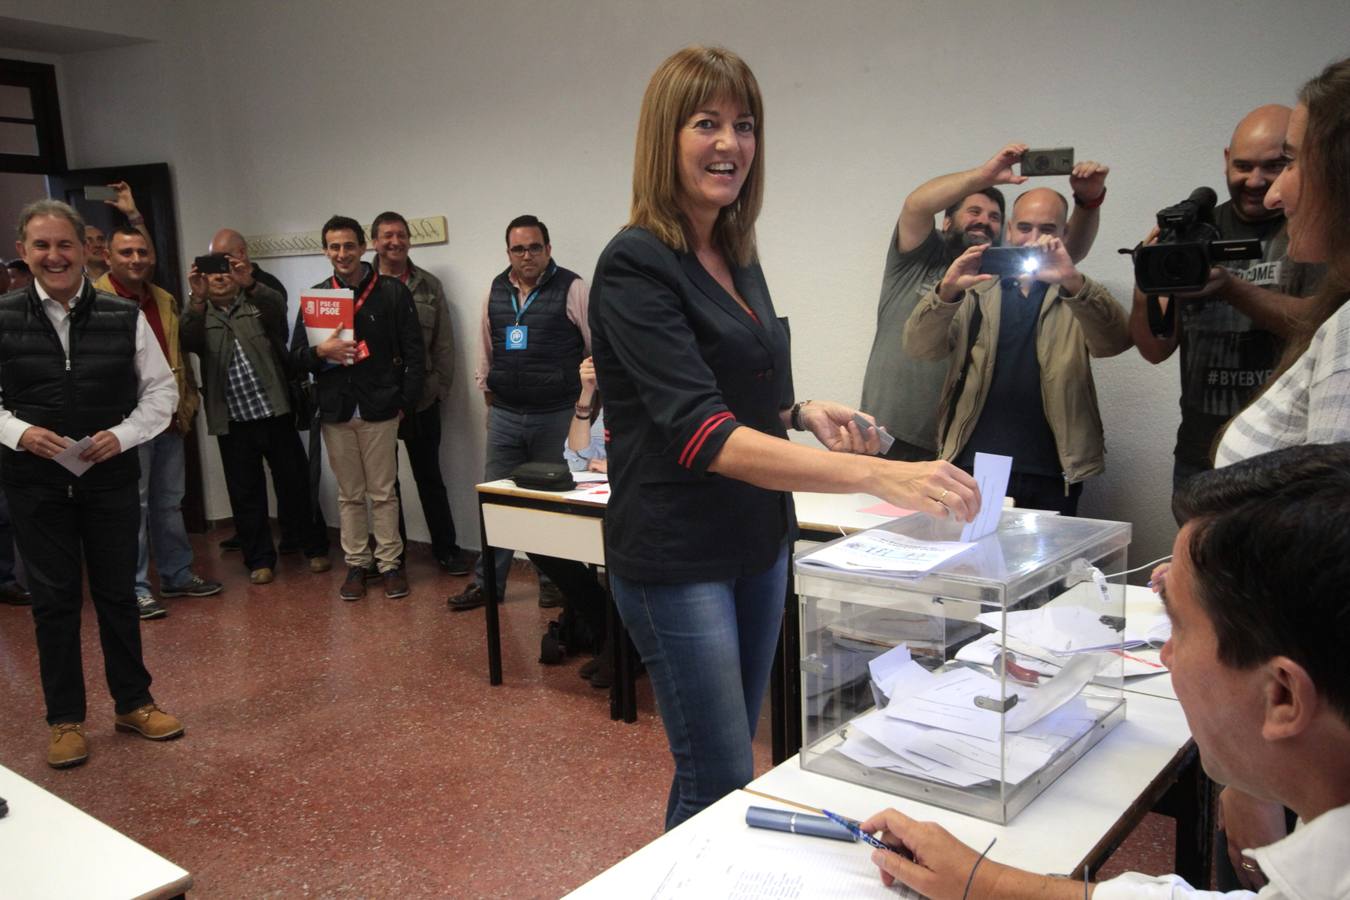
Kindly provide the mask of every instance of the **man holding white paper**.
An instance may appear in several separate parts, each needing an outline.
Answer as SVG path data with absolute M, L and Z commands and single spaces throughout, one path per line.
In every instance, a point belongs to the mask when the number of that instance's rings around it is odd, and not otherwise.
M 70 206 L 44 199 L 29 205 L 20 215 L 18 248 L 36 278 L 27 290 L 0 297 L 0 438 L 4 485 L 18 543 L 29 572 L 40 669 L 49 725 L 48 764 L 58 769 L 84 763 L 89 747 L 82 727 L 86 712 L 80 634 L 84 573 L 96 609 L 107 680 L 115 705 L 115 726 L 158 741 L 179 736 L 182 723 L 159 710 L 149 692 L 151 679 L 142 659 L 139 617 L 134 589 L 140 511 L 138 456 L 128 452 L 166 429 L 178 401 L 174 377 L 144 315 L 134 303 L 94 289 L 84 277 L 83 220 Z M 78 460 L 91 466 L 79 476 L 55 459 L 77 440 L 90 441 Z
M 321 229 L 325 253 L 333 267 L 333 276 L 314 286 L 317 291 L 346 291 L 351 297 L 331 298 L 350 304 L 350 314 L 320 342 L 308 336 L 306 328 L 297 328 L 291 341 L 295 365 L 316 373 L 319 413 L 330 464 L 338 483 L 341 543 L 349 570 L 339 596 L 352 602 L 364 596 L 366 571 L 374 559 L 383 580 L 387 598 L 405 597 L 410 592 L 400 559 L 404 550 L 398 527 L 399 505 L 394 485 L 397 471 L 397 436 L 399 420 L 414 413 L 422 388 L 426 364 L 422 337 L 412 294 L 397 278 L 383 275 L 361 260 L 366 248 L 365 230 L 355 219 L 334 215 Z M 373 556 L 369 544 L 369 532 L 376 536 Z M 342 335 L 350 321 L 351 337 Z M 308 316 L 302 295 L 302 314 Z

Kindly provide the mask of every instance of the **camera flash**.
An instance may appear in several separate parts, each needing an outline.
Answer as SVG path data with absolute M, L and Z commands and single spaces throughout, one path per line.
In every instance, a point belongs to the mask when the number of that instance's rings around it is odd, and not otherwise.
M 1028 273 L 1035 272 L 1039 267 L 1039 259 L 1035 257 L 1028 257 L 1023 261 L 1022 268 L 1023 272 Z

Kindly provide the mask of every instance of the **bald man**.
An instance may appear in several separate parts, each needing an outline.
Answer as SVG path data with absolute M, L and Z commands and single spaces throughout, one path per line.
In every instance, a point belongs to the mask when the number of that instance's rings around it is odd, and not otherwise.
M 1149 326 L 1145 296 L 1136 289 L 1130 319 L 1131 335 L 1143 358 L 1158 364 L 1181 348 L 1181 420 L 1174 453 L 1173 491 L 1198 472 L 1210 469 L 1216 436 L 1229 419 L 1247 405 L 1276 368 L 1281 339 L 1289 335 L 1295 322 L 1310 307 L 1307 299 L 1321 278 L 1321 267 L 1289 262 L 1283 211 L 1264 207 L 1265 193 L 1286 164 L 1283 145 L 1290 108 L 1273 104 L 1259 107 L 1242 118 L 1223 153 L 1230 200 L 1216 207 L 1213 220 L 1223 239 L 1259 239 L 1264 251 L 1262 260 L 1235 261 L 1214 268 L 1204 290 L 1179 296 L 1175 328 L 1171 334 L 1155 335 Z
M 98 227 L 91 225 L 86 225 L 83 234 L 83 241 L 85 249 L 85 273 L 89 280 L 93 281 L 107 274 L 109 270 L 109 263 L 107 257 L 107 241 L 106 234 Z
M 1089 359 L 1123 353 L 1131 344 L 1125 311 L 1104 286 L 1080 274 L 1064 244 L 1069 202 L 1053 189 L 1041 188 L 1024 192 L 1013 205 L 1004 236 L 1007 246 L 1037 246 L 1039 263 L 1033 272 L 1005 279 L 979 272 L 983 255 L 992 245 L 983 242 L 967 248 L 946 270 L 936 288 L 924 295 L 904 326 L 904 351 L 918 358 L 948 361 L 938 418 L 938 456 L 971 471 L 977 451 L 1013 457 L 1008 493 L 1018 506 L 1075 515 L 1084 480 L 1104 472 L 1104 441 Z
M 213 237 L 208 252 L 226 254 L 237 258 L 251 266 L 253 278 L 261 282 L 281 295 L 284 307 L 288 301 L 288 294 L 283 284 L 276 278 L 251 261 L 247 241 L 241 233 L 234 229 L 222 228 Z

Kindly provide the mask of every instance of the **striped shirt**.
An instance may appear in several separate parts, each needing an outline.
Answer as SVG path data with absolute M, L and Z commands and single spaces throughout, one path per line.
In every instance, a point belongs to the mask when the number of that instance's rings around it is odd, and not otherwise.
M 1346 302 L 1318 329 L 1305 353 L 1264 393 L 1233 420 L 1226 431 L 1216 454 L 1216 467 L 1221 467 L 1274 450 L 1311 443 L 1330 443 L 1350 440 L 1350 302 Z

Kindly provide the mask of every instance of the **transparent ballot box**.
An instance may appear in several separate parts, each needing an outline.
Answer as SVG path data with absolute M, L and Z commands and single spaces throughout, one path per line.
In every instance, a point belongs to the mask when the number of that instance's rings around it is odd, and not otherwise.
M 954 546 L 930 543 L 957 540 L 960 525 L 914 515 L 798 553 L 794 572 L 800 610 L 803 769 L 1005 824 L 1124 718 L 1125 647 L 1135 646 L 1125 624 L 1125 575 L 1131 525 L 1009 509 L 1003 512 L 998 531 L 933 564 Z M 898 567 L 932 565 L 920 574 L 893 571 Z

